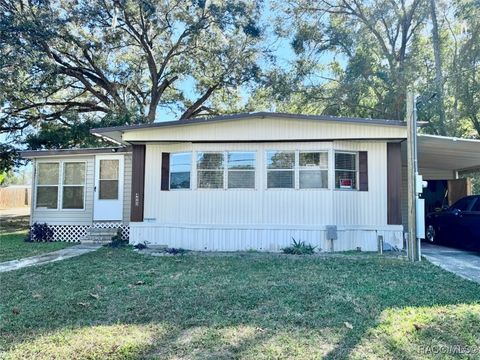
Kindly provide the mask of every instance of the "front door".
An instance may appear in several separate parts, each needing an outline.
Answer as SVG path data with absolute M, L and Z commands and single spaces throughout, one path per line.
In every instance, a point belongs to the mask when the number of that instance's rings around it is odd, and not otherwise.
M 108 220 L 117 221 L 122 220 L 123 208 L 123 189 L 124 167 L 124 155 L 104 155 L 96 156 L 95 167 L 94 209 L 94 220 L 100 220 L 104 221 Z

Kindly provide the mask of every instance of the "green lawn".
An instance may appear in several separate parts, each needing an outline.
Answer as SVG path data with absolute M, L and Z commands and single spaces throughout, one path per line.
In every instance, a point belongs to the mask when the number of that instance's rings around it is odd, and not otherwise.
M 330 359 L 437 359 L 439 354 L 422 352 L 422 345 L 480 346 L 480 285 L 461 279 L 426 262 L 412 264 L 401 258 L 365 254 L 318 257 L 286 257 L 255 253 L 232 256 L 211 256 L 153 257 L 137 254 L 128 248 L 119 249 L 103 248 L 95 252 L 57 263 L 0 274 L 0 343 L 6 359 L 85 359 L 153 358 L 164 359 L 317 359 L 323 357 Z M 477 360 L 478 353 L 469 357 Z
M 74 245 L 74 243 L 58 242 L 38 242 L 30 243 L 23 241 L 27 234 L 27 231 L 19 231 L 15 232 L 0 232 L 0 262 L 22 258 L 36 255 L 62 249 Z

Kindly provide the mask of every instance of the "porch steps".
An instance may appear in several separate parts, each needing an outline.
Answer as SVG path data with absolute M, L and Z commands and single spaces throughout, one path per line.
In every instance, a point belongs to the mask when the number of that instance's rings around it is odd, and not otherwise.
M 87 235 L 81 239 L 81 244 L 106 244 L 111 242 L 113 237 L 117 234 L 118 228 L 89 228 L 87 231 Z

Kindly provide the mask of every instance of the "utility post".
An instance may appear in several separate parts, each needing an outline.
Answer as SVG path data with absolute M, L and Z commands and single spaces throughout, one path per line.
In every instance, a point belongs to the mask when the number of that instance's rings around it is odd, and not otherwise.
M 417 194 L 416 183 L 418 171 L 417 160 L 417 127 L 415 103 L 415 97 L 413 91 L 407 91 L 407 109 L 406 113 L 407 131 L 407 162 L 408 184 L 408 239 L 407 248 L 409 261 L 420 261 L 420 243 L 418 238 L 417 240 L 416 218 Z

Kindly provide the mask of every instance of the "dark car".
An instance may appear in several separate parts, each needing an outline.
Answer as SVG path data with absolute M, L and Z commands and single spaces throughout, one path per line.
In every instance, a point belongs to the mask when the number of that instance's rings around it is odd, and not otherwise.
M 471 251 L 476 251 L 480 252 L 480 195 L 475 195 L 462 198 L 449 207 L 441 211 L 428 214 L 426 218 L 426 237 L 428 241 L 454 247 L 460 248 Z

